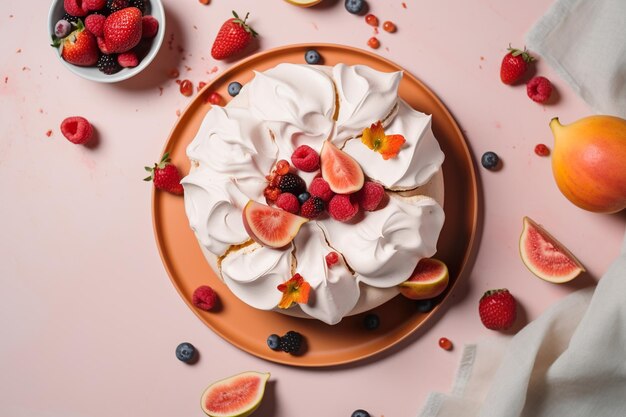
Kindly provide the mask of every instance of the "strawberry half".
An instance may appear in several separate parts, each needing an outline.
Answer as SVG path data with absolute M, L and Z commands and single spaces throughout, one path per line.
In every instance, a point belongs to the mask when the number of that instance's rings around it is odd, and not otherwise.
M 522 50 L 513 48 L 509 45 L 507 49 L 509 52 L 502 60 L 500 72 L 501 81 L 505 84 L 509 85 L 513 84 L 521 78 L 526 71 L 529 63 L 535 60 L 535 58 L 529 54 L 526 49 Z
M 93 66 L 97 62 L 99 55 L 99 50 L 95 36 L 85 29 L 82 20 L 79 19 L 76 24 L 76 29 L 66 37 L 62 39 L 57 38 L 53 36 L 52 47 L 60 47 L 61 55 L 64 60 L 72 64 L 80 66 Z
M 250 26 L 245 23 L 250 13 L 246 14 L 245 18 L 241 20 L 236 12 L 232 11 L 234 17 L 226 21 L 219 30 L 212 47 L 211 54 L 213 58 L 219 60 L 227 58 L 245 49 L 250 43 L 252 39 L 259 35 Z
M 137 7 L 128 7 L 113 13 L 107 17 L 104 23 L 104 41 L 106 45 L 106 49 L 112 53 L 121 53 L 126 52 L 133 48 L 140 42 L 142 35 L 142 13 Z
M 169 153 L 165 153 L 159 163 L 155 163 L 153 168 L 145 166 L 146 171 L 150 172 L 150 176 L 144 178 L 144 181 L 153 181 L 155 188 L 169 192 L 176 195 L 182 195 L 184 191 L 183 186 L 180 184 L 181 178 L 180 174 L 176 166 L 170 163 Z
M 498 289 L 485 292 L 479 303 L 479 313 L 481 321 L 486 328 L 494 330 L 505 330 L 511 327 L 514 323 L 516 319 L 517 302 L 507 289 Z

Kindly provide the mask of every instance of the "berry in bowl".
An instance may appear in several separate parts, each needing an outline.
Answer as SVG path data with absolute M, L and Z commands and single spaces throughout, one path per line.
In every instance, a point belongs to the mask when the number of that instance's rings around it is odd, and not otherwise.
M 48 23 L 52 44 L 61 62 L 72 72 L 82 77 L 96 82 L 111 83 L 122 81 L 136 75 L 149 65 L 156 55 L 163 41 L 165 30 L 165 16 L 161 0 L 54 0 L 49 11 Z

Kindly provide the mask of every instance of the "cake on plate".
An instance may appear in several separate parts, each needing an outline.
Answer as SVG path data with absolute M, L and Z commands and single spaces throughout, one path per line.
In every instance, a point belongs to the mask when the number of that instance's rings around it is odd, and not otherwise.
M 420 259 L 433 256 L 444 220 L 442 163 L 445 158 L 431 129 L 431 116 L 416 111 L 397 95 L 402 72 L 384 73 L 362 65 L 351 66 L 339 64 L 334 67 L 285 63 L 256 74 L 225 107 L 214 106 L 206 115 L 196 136 L 186 150 L 193 168 L 183 180 L 185 207 L 190 225 L 207 260 L 232 292 L 241 300 L 254 308 L 321 320 L 336 325 L 343 317 L 375 308 L 398 294 L 397 286 L 409 278 Z

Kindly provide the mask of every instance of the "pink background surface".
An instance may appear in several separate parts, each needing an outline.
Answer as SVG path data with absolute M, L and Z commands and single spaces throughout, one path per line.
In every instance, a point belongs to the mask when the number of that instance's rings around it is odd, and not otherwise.
M 499 173 L 478 169 L 482 190 L 483 213 L 475 262 L 436 319 L 400 346 L 367 361 L 335 369 L 310 370 L 293 368 L 262 361 L 229 345 L 203 325 L 179 298 L 161 263 L 154 240 L 150 213 L 151 187 L 142 181 L 143 166 L 156 160 L 180 110 L 189 102 L 166 73 L 174 67 L 193 82 L 212 79 L 211 68 L 222 70 L 232 64 L 212 61 L 209 52 L 215 32 L 233 9 L 251 12 L 251 22 L 261 35 L 260 50 L 300 42 L 331 42 L 365 48 L 373 29 L 344 10 L 342 1 L 328 0 L 314 9 L 299 9 L 280 0 L 215 0 L 207 7 L 194 0 L 164 2 L 168 19 L 166 41 L 173 34 L 172 50 L 166 42 L 154 63 L 138 77 L 116 85 L 100 85 L 78 78 L 62 67 L 50 47 L 46 26 L 48 1 L 3 0 L 0 6 L 0 133 L 0 229 L 4 238 L 0 241 L 0 331 L 0 416 L 201 416 L 199 396 L 209 382 L 247 370 L 270 371 L 273 381 L 257 416 L 349 416 L 355 408 L 365 408 L 374 416 L 415 417 L 430 391 L 449 391 L 462 346 L 485 337 L 511 337 L 486 330 L 477 317 L 477 301 L 487 288 L 508 287 L 521 303 L 521 324 L 535 318 L 558 299 L 598 279 L 618 252 L 624 229 L 624 214 L 598 215 L 577 209 L 558 192 L 551 175 L 549 159 L 534 156 L 535 143 L 552 143 L 547 123 L 553 115 L 568 123 L 592 112 L 540 59 L 536 70 L 553 81 L 560 100 L 544 107 L 527 99 L 524 86 L 506 87 L 498 79 L 499 64 L 509 42 L 523 46 L 523 35 L 550 5 L 550 0 L 533 0 L 521 5 L 512 1 L 436 1 L 406 0 L 406 10 L 400 0 L 370 0 L 371 10 L 382 20 L 393 20 L 400 30 L 395 34 L 382 33 L 380 54 L 400 64 L 430 86 L 454 114 L 477 158 L 486 150 L 496 151 L 505 162 Z M 548 284 L 530 275 L 519 259 L 517 245 L 523 215 L 534 217 L 570 248 L 588 268 L 589 274 L 567 285 Z M 69 115 L 83 115 L 92 121 L 99 133 L 97 147 L 72 146 L 59 132 L 59 122 Z M 192 342 L 201 352 L 200 362 L 190 367 L 176 360 L 173 349 L 182 341 Z M 436 346 L 441 335 L 452 339 L 456 348 L 450 353 Z

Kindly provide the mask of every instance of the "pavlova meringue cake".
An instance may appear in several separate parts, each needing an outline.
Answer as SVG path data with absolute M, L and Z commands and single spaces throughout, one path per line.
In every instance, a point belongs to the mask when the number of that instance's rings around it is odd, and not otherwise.
M 444 156 L 431 130 L 431 117 L 413 109 L 397 95 L 402 72 L 384 73 L 365 66 L 339 64 L 333 67 L 290 64 L 282 64 L 256 75 L 226 107 L 214 106 L 207 114 L 198 133 L 186 151 L 193 165 L 190 174 L 183 179 L 185 207 L 189 222 L 208 261 L 232 292 L 242 301 L 255 308 L 317 319 L 334 325 L 346 316 L 375 308 L 398 294 L 397 286 L 409 278 L 420 259 L 433 256 L 444 220 L 442 205 L 443 179 L 440 171 Z M 285 245 L 278 248 L 257 236 L 249 214 L 251 207 L 263 207 L 276 218 L 281 213 L 298 227 Z M 319 176 L 332 191 L 323 196 L 310 185 Z M 357 185 L 348 192 L 339 193 L 346 182 Z M 355 170 L 361 171 L 361 180 L 353 178 Z M 316 157 L 320 160 L 321 168 L 315 166 Z M 343 160 L 352 170 L 340 166 Z M 292 192 L 295 197 L 280 195 Z M 304 151 L 305 159 L 298 159 Z

